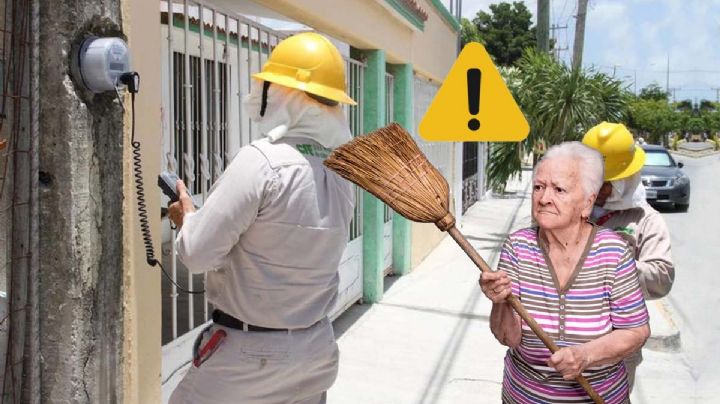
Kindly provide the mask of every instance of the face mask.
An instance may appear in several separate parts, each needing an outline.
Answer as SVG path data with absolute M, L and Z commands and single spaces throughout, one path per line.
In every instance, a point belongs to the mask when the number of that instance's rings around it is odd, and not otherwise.
M 611 181 L 612 191 L 608 197 L 605 202 L 605 204 L 619 202 L 623 200 L 623 196 L 625 189 L 626 183 L 623 179 L 618 181 Z

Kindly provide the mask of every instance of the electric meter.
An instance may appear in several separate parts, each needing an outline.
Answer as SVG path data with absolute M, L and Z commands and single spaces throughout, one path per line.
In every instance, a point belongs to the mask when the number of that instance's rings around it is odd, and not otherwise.
M 90 37 L 84 40 L 73 56 L 72 71 L 77 81 L 83 84 L 86 88 L 94 93 L 99 93 L 107 91 L 112 91 L 123 85 L 119 79 L 122 74 L 130 71 L 130 57 L 128 47 L 124 40 L 115 37 L 105 38 Z

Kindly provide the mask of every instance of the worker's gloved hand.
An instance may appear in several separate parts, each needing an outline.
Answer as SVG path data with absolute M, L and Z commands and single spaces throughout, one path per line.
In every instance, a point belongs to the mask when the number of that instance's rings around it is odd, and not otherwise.
M 499 270 L 501 271 L 486 271 L 482 272 L 479 283 L 482 291 L 493 303 L 501 303 L 512 293 L 511 288 L 511 283 L 510 279 L 505 271 Z
M 185 184 L 182 180 L 178 180 L 176 184 L 177 192 L 179 196 L 179 200 L 169 205 L 168 210 L 168 215 L 173 224 L 178 228 L 182 227 L 185 214 L 195 212 L 194 204 L 187 192 Z

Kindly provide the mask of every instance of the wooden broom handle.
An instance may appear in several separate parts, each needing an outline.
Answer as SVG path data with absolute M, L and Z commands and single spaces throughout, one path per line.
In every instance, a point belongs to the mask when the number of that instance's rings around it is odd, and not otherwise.
M 529 326 L 532 330 L 542 341 L 547 348 L 553 353 L 560 349 L 554 342 L 550 336 L 545 332 L 524 307 L 515 295 L 511 294 L 506 300 L 512 307 Z M 493 272 L 488 265 L 456 227 L 452 226 L 447 231 L 482 272 Z M 593 388 L 584 376 L 579 375 L 576 379 L 596 404 L 604 404 L 604 400 Z

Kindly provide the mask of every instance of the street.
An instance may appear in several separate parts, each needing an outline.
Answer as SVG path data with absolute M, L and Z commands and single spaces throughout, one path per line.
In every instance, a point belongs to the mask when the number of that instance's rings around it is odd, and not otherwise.
M 720 170 L 720 158 L 718 154 L 698 159 L 676 156 L 676 160 L 681 161 L 685 164 L 684 170 L 691 179 L 691 196 L 690 209 L 685 213 L 675 212 L 671 209 L 660 209 L 671 233 L 673 254 L 676 266 L 676 281 L 670 294 L 666 299 L 674 322 L 680 331 L 682 348 L 680 352 L 672 353 L 644 349 L 643 354 L 645 359 L 638 370 L 637 385 L 632 397 L 634 403 L 702 403 L 719 402 L 720 385 L 716 382 L 720 376 L 720 317 L 716 311 L 720 305 L 720 277 L 717 272 L 717 264 L 720 260 L 720 251 L 717 247 L 720 243 L 720 218 L 717 201 L 720 196 L 720 184 L 717 179 L 717 174 Z

